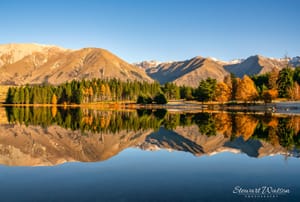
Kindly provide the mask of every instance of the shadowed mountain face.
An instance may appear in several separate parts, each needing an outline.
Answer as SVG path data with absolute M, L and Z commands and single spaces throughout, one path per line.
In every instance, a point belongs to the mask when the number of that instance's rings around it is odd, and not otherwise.
M 252 75 L 262 74 L 274 71 L 278 71 L 287 66 L 288 64 L 295 67 L 299 66 L 300 61 L 299 57 L 290 58 L 284 59 L 277 59 L 264 57 L 259 55 L 254 55 L 256 56 L 251 56 L 244 60 L 235 60 L 228 62 L 222 61 L 212 58 L 195 57 L 189 60 L 172 62 L 166 62 L 144 61 L 140 63 L 135 63 L 134 65 L 146 70 L 147 74 L 152 78 L 158 81 L 162 84 L 169 82 L 173 82 L 181 86 L 187 86 L 198 87 L 199 81 L 209 77 L 212 78 L 217 79 L 217 81 L 223 81 L 226 76 L 232 73 L 241 78 L 245 75 L 254 76 Z
M 143 61 L 138 63 L 134 63 L 132 64 L 143 69 L 148 70 L 146 69 L 157 67 L 160 63 L 161 65 L 161 62 L 154 60 L 150 60 L 152 61 Z
M 229 74 L 222 66 L 222 65 L 210 59 L 200 57 L 196 57 L 189 60 L 176 62 L 164 63 L 159 64 L 158 66 L 146 69 L 148 75 L 152 78 L 156 80 L 163 84 L 169 82 L 173 82 L 181 86 L 185 85 L 186 86 L 190 86 L 194 87 L 198 86 L 200 80 L 208 78 L 208 77 L 216 79 L 219 81 L 223 81 L 224 77 Z
M 153 133 L 147 137 L 144 147 L 145 148 L 150 147 L 154 145 L 158 148 L 162 148 L 174 150 L 184 151 L 188 151 L 194 154 L 203 153 L 204 153 L 203 149 L 201 146 L 179 134 L 174 131 L 165 129 L 166 128 L 160 128 L 157 132 Z
M 27 83 L 34 84 L 46 83 L 57 84 L 76 79 L 111 78 L 117 78 L 125 81 L 128 80 L 134 80 L 151 82 L 152 81 L 143 70 L 124 61 L 106 50 L 97 48 L 86 48 L 78 50 L 69 50 L 54 46 L 48 46 L 32 44 L 11 44 L 7 45 L 0 45 L 0 84 L 18 85 Z
M 160 149 L 166 149 L 172 151 L 185 151 L 197 156 L 206 155 L 212 155 L 222 152 L 244 153 L 251 157 L 260 157 L 277 154 L 299 156 L 299 150 L 295 149 L 300 147 L 299 134 L 300 117 L 276 117 L 253 115 L 218 113 L 176 114 L 148 110 L 125 112 L 85 110 L 71 110 L 44 108 L 27 109 L 17 108 L 6 109 L 7 122 L 0 124 L 0 164 L 15 166 L 35 166 L 54 165 L 73 161 L 90 162 L 101 161 L 111 158 L 127 148 L 133 147 L 152 151 Z
M 244 75 L 248 75 L 252 76 L 253 75 L 262 74 L 278 70 L 278 71 L 287 66 L 287 61 L 283 60 L 272 59 L 257 55 L 250 57 L 243 61 L 243 62 L 231 65 L 225 65 L 224 68 L 228 71 L 235 74 L 238 77 L 243 77 Z
M 300 67 L 300 56 L 296 56 L 296 57 L 291 58 L 290 62 L 289 60 L 290 65 L 291 65 L 295 67 Z

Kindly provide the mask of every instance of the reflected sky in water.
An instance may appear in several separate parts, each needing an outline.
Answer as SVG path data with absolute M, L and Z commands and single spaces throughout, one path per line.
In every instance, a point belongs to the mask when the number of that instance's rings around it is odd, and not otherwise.
M 300 187 L 299 174 L 300 161 L 295 158 L 285 158 L 279 155 L 260 158 L 250 158 L 244 154 L 221 153 L 213 156 L 206 156 L 199 158 L 184 152 L 171 152 L 164 150 L 152 152 L 135 149 L 127 149 L 120 154 L 106 161 L 95 163 L 70 163 L 49 167 L 0 167 L 0 178 L 2 182 L 0 186 L 2 201 L 9 201 L 254 201 L 232 193 L 234 187 L 239 186 L 247 188 L 265 186 L 281 187 L 290 189 L 291 193 L 286 195 L 268 199 L 267 201 L 299 201 L 300 195 L 298 191 Z

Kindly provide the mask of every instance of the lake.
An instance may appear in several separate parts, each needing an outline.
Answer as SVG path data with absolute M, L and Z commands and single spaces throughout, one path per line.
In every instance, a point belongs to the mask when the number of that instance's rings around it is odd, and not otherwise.
M 75 108 L 40 108 L 9 107 L 0 109 L 0 176 L 1 182 L 0 187 L 1 201 L 165 201 L 300 201 L 300 183 L 299 178 L 300 158 L 300 116 L 284 114 L 199 111 L 198 112 L 168 111 L 163 109 L 149 110 L 98 110 Z

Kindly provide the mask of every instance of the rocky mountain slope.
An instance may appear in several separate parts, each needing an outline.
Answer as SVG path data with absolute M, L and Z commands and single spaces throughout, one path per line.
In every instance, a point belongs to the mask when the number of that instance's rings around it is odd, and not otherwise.
M 48 45 L 34 44 L 2 44 L 4 45 L 0 45 L 0 67 L 7 64 L 12 64 L 24 58 L 25 57 L 37 52 L 47 52 L 51 50 L 63 51 L 67 51 L 68 50 L 57 46 Z
M 211 59 L 199 57 L 195 57 L 189 60 L 167 63 L 162 63 L 155 67 L 151 67 L 146 70 L 147 74 L 152 78 L 158 81 L 163 84 L 167 82 L 173 82 L 181 86 L 185 85 L 186 86 L 191 86 L 196 87 L 201 79 L 205 79 L 209 77 L 217 79 L 218 81 L 222 81 L 225 76 L 229 74 L 222 66 L 222 65 Z
M 240 63 L 229 65 L 224 65 L 224 68 L 229 72 L 233 73 L 238 77 L 243 77 L 244 75 L 248 75 L 252 76 L 253 75 L 262 74 L 276 70 L 280 70 L 283 68 L 287 66 L 287 61 L 268 58 L 259 55 L 255 55 L 248 58 L 242 62 Z
M 8 45 L 0 45 L 0 84 L 6 85 L 37 84 L 44 83 L 57 84 L 76 79 L 109 78 L 117 78 L 123 80 L 135 80 L 152 82 L 152 80 L 143 70 L 133 65 L 129 64 L 108 51 L 100 48 L 86 48 L 78 50 L 69 50 L 54 46 L 50 46 L 31 44 L 10 44 Z
M 258 55 L 252 56 L 246 59 L 236 60 L 228 62 L 218 60 L 214 58 L 204 58 L 199 56 L 188 60 L 172 62 L 144 61 L 140 63 L 129 64 L 123 60 L 106 50 L 98 48 L 86 48 L 78 50 L 72 50 L 50 45 L 28 44 L 6 44 L 0 46 L 0 85 L 9 85 L 36 84 L 44 83 L 57 84 L 76 79 L 109 78 L 117 78 L 123 80 L 135 80 L 151 82 L 153 79 L 158 81 L 162 84 L 169 82 L 173 82 L 181 86 L 190 86 L 194 87 L 198 86 L 200 80 L 210 77 L 222 81 L 229 73 L 233 73 L 238 76 L 261 74 L 275 70 L 279 70 L 288 65 L 288 63 L 293 66 L 300 66 L 300 59 L 297 57 L 286 59 L 277 59 L 269 58 Z
M 247 59 L 239 59 L 227 62 L 215 59 L 210 57 L 208 58 L 204 58 L 200 56 L 193 58 L 189 60 L 173 62 L 163 62 L 159 63 L 155 61 L 144 61 L 140 63 L 135 63 L 135 65 L 144 69 L 145 69 L 148 75 L 155 80 L 156 80 L 163 84 L 167 82 L 173 82 L 181 86 L 190 86 L 194 87 L 198 86 L 200 80 L 205 79 L 209 77 L 222 81 L 225 77 L 231 73 L 234 73 L 236 76 L 241 78 L 245 75 L 251 75 L 262 74 L 276 70 L 280 70 L 288 65 L 295 67 L 300 66 L 300 57 L 296 57 L 284 59 L 279 59 L 269 58 L 258 55 L 248 57 Z
M 144 61 L 136 63 L 133 63 L 133 65 L 134 65 L 141 68 L 146 70 L 147 69 L 151 68 L 156 67 L 160 64 L 162 63 L 160 62 L 155 60 L 151 60 L 149 61 Z
M 292 66 L 296 67 L 300 67 L 300 56 L 296 56 L 296 57 L 291 58 L 289 62 Z

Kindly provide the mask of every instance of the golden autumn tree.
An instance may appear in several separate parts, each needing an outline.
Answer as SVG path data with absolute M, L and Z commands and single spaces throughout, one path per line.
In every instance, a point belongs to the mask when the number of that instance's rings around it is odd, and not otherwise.
M 295 135 L 299 135 L 300 129 L 300 117 L 298 116 L 293 116 L 292 118 L 291 116 L 290 123 L 291 127 L 294 129 L 295 133 Z
M 273 90 L 277 89 L 277 80 L 279 76 L 279 71 L 276 67 L 274 70 L 269 73 L 268 83 L 269 85 L 267 86 L 271 89 L 275 89 Z
M 88 90 L 89 100 L 91 103 L 94 93 L 92 86 L 90 86 L 90 87 Z
M 217 84 L 215 93 L 215 97 L 214 99 L 219 102 L 226 102 L 230 100 L 231 98 L 231 89 L 226 83 L 222 82 L 218 83 Z
M 51 103 L 54 105 L 58 104 L 57 103 L 57 97 L 54 93 L 51 100 Z
M 237 83 L 236 96 L 236 100 L 245 101 L 243 102 L 251 101 L 255 100 L 258 96 L 258 94 L 257 90 L 253 81 L 249 76 L 246 75 L 242 78 L 244 79 L 237 79 Z
M 105 99 L 111 99 L 111 92 L 110 88 L 108 84 L 106 84 L 105 87 Z
M 232 122 L 230 114 L 226 113 L 217 113 L 215 114 L 214 115 L 215 125 L 217 132 L 217 134 L 221 134 L 225 136 L 226 137 L 230 137 L 232 134 Z
M 101 128 L 105 128 L 106 124 L 106 122 L 105 117 L 101 117 L 100 120 L 100 126 Z
M 288 93 L 291 100 L 300 100 L 300 87 L 298 83 L 296 81 L 293 86 L 288 89 Z
M 263 99 L 265 103 L 271 103 L 272 101 L 273 100 L 278 97 L 278 90 L 274 89 L 270 89 L 268 90 L 264 90 L 262 93 L 262 99 Z
M 57 107 L 55 106 L 54 105 L 51 109 L 51 114 L 53 118 L 56 116 L 57 112 Z
M 106 93 L 106 88 L 104 84 L 101 84 L 100 89 L 100 97 L 102 101 Z
M 253 134 L 256 128 L 259 121 L 255 118 L 251 116 L 245 115 L 236 115 L 235 118 L 235 122 L 236 126 L 235 130 L 237 137 L 242 136 L 245 141 L 249 139 Z
M 270 127 L 268 134 L 268 138 L 270 143 L 275 146 L 280 146 L 280 142 L 279 138 L 277 134 L 276 128 L 272 127 Z
M 232 88 L 232 76 L 230 75 L 228 75 L 224 77 L 224 83 L 230 88 Z

